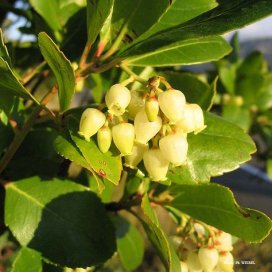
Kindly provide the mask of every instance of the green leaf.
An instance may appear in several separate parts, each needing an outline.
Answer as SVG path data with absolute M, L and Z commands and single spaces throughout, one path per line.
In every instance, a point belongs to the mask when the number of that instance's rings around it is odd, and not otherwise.
M 229 104 L 231 105 L 224 105 L 223 108 L 222 114 L 223 118 L 235 124 L 245 130 L 247 133 L 251 125 L 252 121 L 251 115 L 249 109 L 233 104 Z
M 68 159 L 73 162 L 85 168 L 91 172 L 92 173 L 97 185 L 98 192 L 101 193 L 104 189 L 104 184 L 102 180 L 95 173 L 91 166 L 84 157 L 73 141 L 72 141 L 70 137 L 69 132 L 68 132 L 57 136 L 54 142 L 54 147 L 57 153 L 59 154 L 66 159 Z
M 11 67 L 11 62 L 7 48 L 4 43 L 3 35 L 2 30 L 0 27 L 0 57 L 2 57 L 4 61 L 5 60 L 7 62 L 10 67 Z
M 88 40 L 89 44 L 93 44 L 101 30 L 106 20 L 112 11 L 114 0 L 87 0 L 87 22 Z
M 150 204 L 147 194 L 146 193 L 141 204 L 142 209 L 145 216 L 144 220 L 140 219 L 142 223 L 148 237 L 151 243 L 152 243 L 156 250 L 167 271 L 176 272 L 180 272 L 180 262 L 178 257 L 171 243 L 162 229 L 159 222 L 156 214 Z
M 41 253 L 43 257 L 53 262 L 62 266 L 75 267 L 83 267 L 96 265 L 105 261 L 112 256 L 116 248 L 114 230 L 113 226 L 107 216 L 104 208 L 97 196 L 85 187 L 67 180 L 61 180 L 55 179 L 51 181 L 42 181 L 38 177 L 34 177 L 6 185 L 5 216 L 5 223 L 10 229 L 15 237 L 23 246 L 27 246 L 36 250 Z
M 197 135 L 191 134 L 188 135 L 188 141 L 189 147 L 187 160 L 187 164 L 184 166 L 174 168 L 169 171 L 173 176 L 177 176 L 171 181 L 179 184 L 200 183 L 209 182 L 210 177 L 222 175 L 223 173 L 231 171 L 237 168 L 241 163 L 245 162 L 251 158 L 250 154 L 254 153 L 256 149 L 255 145 L 251 138 L 239 127 L 215 115 L 207 113 L 205 116 L 205 123 L 208 127 Z
M 55 0 L 45 1 L 35 0 L 31 0 L 29 1 L 32 6 L 37 12 L 46 22 L 50 27 L 52 30 L 57 31 L 61 31 L 63 26 L 65 25 L 69 18 L 77 12 L 83 5 L 82 1 L 75 1 L 71 2 L 70 0 L 61 0 L 63 1 Z
M 168 72 L 169 73 L 164 73 L 164 75 L 170 84 L 176 89 L 180 90 L 184 93 L 187 102 L 192 103 L 196 103 L 201 106 L 202 110 L 208 110 L 212 106 L 214 97 L 216 92 L 216 80 L 211 86 L 199 79 L 198 77 L 188 73 Z
M 170 5 L 168 0 L 162 0 L 158 2 L 157 0 L 151 0 L 147 1 L 141 0 L 114 0 L 114 6 L 113 13 L 111 19 L 111 33 L 112 41 L 124 28 L 128 40 L 132 40 L 142 34 L 158 21 L 160 17 Z
M 127 271 L 134 271 L 142 262 L 144 254 L 144 241 L 142 236 L 136 228 L 126 220 L 121 217 L 112 217 L 112 219 L 116 229 L 117 245 L 117 251 L 120 257 L 122 263 L 124 267 Z
M 35 272 L 42 272 L 42 264 L 41 255 L 37 252 L 31 249 L 24 247 L 18 252 L 18 253 L 13 263 L 11 272 L 20 272 L 24 271 Z
M 272 222 L 267 216 L 260 212 L 250 209 L 239 207 L 235 200 L 231 190 L 225 187 L 215 184 L 203 184 L 199 185 L 179 185 L 174 188 L 174 193 L 176 196 L 169 206 L 173 207 L 197 219 L 247 241 L 252 242 L 260 242 L 268 235 L 272 227 Z
M 58 90 L 60 107 L 61 111 L 65 110 L 70 106 L 71 100 L 73 96 L 75 88 L 75 74 L 70 62 L 46 33 L 43 32 L 39 34 L 38 39 L 41 52 L 47 62 L 54 73 L 56 77 L 58 85 Z
M 146 221 L 141 221 L 148 238 L 155 248 L 157 252 L 167 271 L 176 272 L 180 272 L 180 262 L 178 257 L 175 251 L 173 246 L 168 239 L 166 235 L 159 225 L 157 225 L 153 222 L 148 220 Z
M 222 38 L 218 36 L 204 37 L 202 38 L 182 40 L 175 36 L 168 36 L 166 40 L 162 39 L 146 46 L 141 44 L 132 47 L 118 56 L 126 59 L 122 62 L 126 65 L 141 66 L 165 66 L 186 65 L 217 60 L 221 58 L 230 52 L 231 48 L 227 42 Z
M 118 184 L 121 176 L 122 168 L 122 164 L 120 155 L 115 154 L 110 151 L 104 154 L 100 150 L 92 138 L 89 142 L 79 136 L 78 132 L 78 128 L 79 122 L 75 119 L 69 119 L 69 125 L 70 135 L 73 141 L 81 152 L 83 156 L 87 162 L 97 174 L 110 181 L 116 185 Z
M 26 88 L 22 85 L 13 72 L 6 61 L 1 57 L 0 58 L 0 93 L 2 96 L 2 93 L 7 93 L 7 95 L 13 95 L 21 97 L 25 99 L 29 99 L 33 100 L 36 104 L 40 104 L 39 103 L 35 98 L 35 97 L 31 95 Z
M 147 31 L 142 35 L 141 35 L 139 39 L 142 40 L 160 31 L 176 26 L 193 18 L 207 11 L 212 9 L 217 6 L 216 0 L 185 0 L 181 1 L 177 0 L 174 0 L 172 4 L 164 12 L 159 19 L 157 23 L 156 23 Z
M 235 93 L 236 72 L 237 67 L 235 66 L 237 65 L 232 65 L 228 67 L 227 66 L 219 67 L 219 76 L 222 83 L 228 93 L 233 94 Z

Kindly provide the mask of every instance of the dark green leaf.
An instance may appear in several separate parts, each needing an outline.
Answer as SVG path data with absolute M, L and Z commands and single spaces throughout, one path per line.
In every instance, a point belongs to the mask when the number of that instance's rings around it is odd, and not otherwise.
M 272 226 L 271 220 L 262 213 L 251 209 L 243 208 L 239 207 L 234 198 L 232 193 L 228 188 L 215 184 L 203 184 L 199 185 L 182 185 L 176 186 L 174 194 L 177 195 L 171 203 L 170 206 L 175 208 L 195 218 L 226 232 L 250 242 L 260 242 L 268 235 L 271 230 Z
M 146 193 L 141 204 L 142 209 L 145 216 L 145 220 L 141 220 L 144 228 L 149 239 L 155 248 L 157 252 L 167 271 L 176 272 L 180 272 L 180 263 L 176 253 L 171 243 L 162 229 L 158 220 L 157 216 L 155 212 L 151 206 L 147 195 Z
M 67 180 L 63 180 L 41 181 L 39 178 L 35 177 L 6 185 L 5 222 L 16 238 L 23 246 L 27 246 L 41 252 L 43 257 L 63 266 L 74 267 L 83 267 L 95 265 L 105 261 L 113 254 L 116 248 L 115 241 L 114 229 L 99 199 L 95 194 L 90 192 L 87 188 Z
M 153 34 L 157 33 L 160 31 L 176 26 L 193 18 L 217 6 L 216 0 L 182 0 L 184 1 L 174 0 L 165 11 L 159 19 L 158 22 L 153 25 L 148 31 L 141 35 L 139 39 L 141 40 L 145 39 Z
M 181 90 L 184 94 L 186 98 L 186 101 L 190 103 L 196 103 L 201 106 L 202 110 L 208 110 L 211 106 L 213 102 L 214 97 L 216 90 L 216 82 L 211 86 L 199 79 L 198 77 L 188 73 L 184 73 L 170 72 L 171 73 L 166 73 L 164 74 L 167 79 L 172 86 L 176 89 Z
M 40 33 L 38 38 L 40 47 L 42 54 L 47 62 L 54 73 L 56 77 L 58 85 L 58 90 L 60 107 L 61 111 L 65 110 L 70 106 L 71 100 L 73 96 L 75 88 L 75 74 L 70 62 L 46 33 Z
M 93 44 L 102 28 L 106 20 L 112 11 L 114 0 L 87 0 L 87 22 L 88 40 L 89 44 Z
M 158 21 L 160 17 L 165 11 L 170 4 L 168 0 L 162 0 L 158 2 L 157 0 L 151 0 L 147 1 L 139 0 L 114 0 L 114 6 L 113 13 L 111 19 L 111 36 L 113 41 L 120 31 L 125 30 L 127 40 L 130 41 L 143 33 L 147 30 Z
M 40 253 L 37 252 L 31 249 L 24 247 L 18 252 L 18 254 L 13 263 L 11 272 L 20 272 L 24 271 L 33 272 L 42 272 L 42 262 Z
M 142 221 L 143 226 L 150 241 L 152 243 L 156 250 L 167 271 L 175 272 L 179 272 L 181 271 L 179 258 L 177 256 L 172 244 L 171 244 L 166 235 L 159 225 L 157 225 L 153 222 L 148 220 L 149 221 Z
M 195 39 L 180 40 L 175 36 L 169 36 L 167 40 L 162 39 L 148 45 L 143 48 L 141 44 L 134 46 L 118 56 L 126 59 L 122 62 L 126 65 L 141 66 L 166 66 L 185 65 L 194 64 L 202 62 L 206 62 L 220 59 L 231 51 L 231 48 L 225 40 L 219 36 L 203 37 Z
M 170 171 L 171 175 L 176 176 L 172 181 L 179 184 L 197 183 L 208 182 L 212 176 L 217 176 L 235 169 L 242 163 L 250 159 L 251 158 L 250 154 L 254 153 L 256 149 L 255 145 L 251 138 L 240 128 L 233 124 L 228 122 L 223 119 L 212 114 L 207 113 L 205 116 L 205 123 L 208 127 L 197 135 L 191 134 L 188 135 L 188 140 L 189 148 L 188 152 L 187 163 L 185 166 L 177 167 L 171 170 Z
M 35 103 L 39 104 L 39 103 L 28 91 L 20 82 L 15 75 L 11 69 L 6 61 L 1 57 L 0 58 L 0 93 L 7 93 L 11 95 L 15 95 L 26 99 L 30 99 L 34 101 Z
M 110 151 L 104 154 L 100 151 L 96 143 L 92 139 L 88 142 L 82 138 L 78 134 L 78 130 L 79 122 L 75 119 L 71 118 L 69 122 L 69 128 L 71 137 L 74 142 L 78 148 L 81 152 L 83 156 L 88 163 L 97 174 L 108 180 L 112 182 L 116 185 L 118 184 L 120 179 L 122 168 L 122 164 L 120 155 L 115 155 Z
M 117 247 L 117 251 L 120 257 L 122 263 L 124 267 L 127 271 L 134 271 L 141 263 L 143 259 L 144 253 L 144 242 L 142 236 L 136 228 L 122 217 L 113 217 L 112 219 L 114 223 L 116 229 Z

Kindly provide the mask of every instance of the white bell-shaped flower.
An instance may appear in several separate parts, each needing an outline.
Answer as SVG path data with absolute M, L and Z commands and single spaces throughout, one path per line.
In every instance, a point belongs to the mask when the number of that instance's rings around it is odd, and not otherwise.
M 183 118 L 183 109 L 186 104 L 186 100 L 184 95 L 181 91 L 173 89 L 169 89 L 159 94 L 158 99 L 159 104 L 160 108 L 165 115 L 170 121 L 170 123 L 175 123 L 182 118 Z
M 90 140 L 90 137 L 97 133 L 98 130 L 104 125 L 106 118 L 104 114 L 100 111 L 94 108 L 87 108 L 83 113 L 81 117 L 79 129 L 79 131 L 78 133 L 82 136 L 88 141 Z
M 112 127 L 112 135 L 114 143 L 123 156 L 132 154 L 132 150 L 134 142 L 135 134 L 133 125 L 129 123 L 121 123 Z
M 184 164 L 186 162 L 188 149 L 188 144 L 186 136 L 180 133 L 176 133 L 174 134 L 170 134 L 160 139 L 159 144 L 160 149 L 164 157 L 170 162 L 177 166 Z
M 147 117 L 150 122 L 156 121 L 158 116 L 159 110 L 159 104 L 156 98 L 149 98 L 145 103 L 145 110 Z
M 220 253 L 222 250 L 223 252 L 228 251 L 234 250 L 233 249 L 232 242 L 232 238 L 231 234 L 224 232 L 220 232 L 220 233 L 216 239 L 216 247 Z
M 139 92 L 135 91 L 136 90 L 131 90 L 131 99 L 129 104 L 127 108 L 128 112 L 130 118 L 134 119 L 137 113 L 143 109 L 144 107 L 144 101 L 142 97 L 140 96 Z
M 168 169 L 169 164 L 168 160 L 165 159 L 160 149 L 150 149 L 144 153 L 143 159 L 145 168 L 149 174 L 150 178 L 154 181 L 163 181 L 167 179 L 166 177 Z
M 189 270 L 187 263 L 186 263 L 182 261 L 180 261 L 181 272 L 188 272 Z
M 203 269 L 209 271 L 214 269 L 218 262 L 219 258 L 219 256 L 218 251 L 214 248 L 200 248 L 198 254 L 199 260 Z
M 162 121 L 160 117 L 158 116 L 156 120 L 152 122 L 149 121 L 146 114 L 145 110 L 144 109 L 137 113 L 137 114 L 134 121 L 136 140 L 136 142 L 143 144 L 147 144 L 147 142 L 153 138 L 160 130 L 162 126 Z
M 137 166 L 141 161 L 143 158 L 143 156 L 144 152 L 148 150 L 148 145 L 143 145 L 138 143 L 134 143 L 132 150 L 132 154 L 130 155 L 125 156 L 125 165 L 133 169 L 137 168 Z
M 188 133 L 193 132 L 197 133 L 205 129 L 204 119 L 203 112 L 200 106 L 196 104 L 186 104 L 184 107 L 184 114 L 183 118 L 176 123 L 176 129 L 181 132 Z
M 105 100 L 109 113 L 118 116 L 123 115 L 131 99 L 131 95 L 129 89 L 124 86 L 121 84 L 116 84 L 112 86 L 111 86 L 110 90 L 106 93 Z
M 112 134 L 111 130 L 108 126 L 104 126 L 98 130 L 97 134 L 97 138 L 98 146 L 102 153 L 106 153 L 109 149 L 111 145 L 112 139 Z
M 221 254 L 220 253 L 219 258 L 218 265 L 217 265 L 220 270 L 224 272 L 233 272 L 234 260 L 233 255 L 229 252 L 225 252 Z
M 202 266 L 200 262 L 197 254 L 193 252 L 189 252 L 188 255 L 186 263 L 187 263 L 189 270 L 190 271 L 203 271 L 202 268 Z

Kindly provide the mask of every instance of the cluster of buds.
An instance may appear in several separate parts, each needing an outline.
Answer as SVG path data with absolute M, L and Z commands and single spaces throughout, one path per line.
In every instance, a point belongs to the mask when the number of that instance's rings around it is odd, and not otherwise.
M 153 181 L 161 181 L 165 180 L 170 164 L 174 167 L 186 164 L 188 147 L 187 134 L 192 132 L 197 133 L 205 128 L 202 109 L 196 104 L 191 104 L 187 103 L 184 95 L 181 91 L 173 89 L 167 84 L 168 88 L 164 91 L 159 88 L 160 78 L 158 77 L 149 81 L 148 91 L 142 92 L 131 91 L 126 87 L 121 84 L 116 84 L 112 86 L 105 96 L 105 101 L 107 109 L 106 113 L 93 108 L 89 108 L 84 111 L 81 118 L 79 132 L 87 141 L 97 133 L 97 140 L 99 148 L 103 152 L 107 152 L 111 145 L 112 141 L 125 159 L 125 166 L 136 169 L 139 163 L 143 160 L 144 165 L 150 177 Z
M 171 239 L 174 245 L 176 251 L 180 259 L 181 268 L 181 272 L 195 271 L 196 272 L 207 272 L 205 271 L 214 272 L 233 272 L 234 260 L 233 256 L 231 252 L 233 248 L 232 245 L 232 236 L 229 234 L 210 226 L 205 225 L 200 222 L 194 222 L 191 226 L 189 231 L 181 236 L 179 235 L 172 236 Z

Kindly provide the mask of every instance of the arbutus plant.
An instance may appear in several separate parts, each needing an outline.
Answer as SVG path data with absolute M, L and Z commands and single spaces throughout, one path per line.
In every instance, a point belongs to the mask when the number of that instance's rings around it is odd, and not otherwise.
M 5 8 L 25 18 L 26 25 L 20 29 L 23 36 L 28 32 L 34 35 L 30 41 L 19 40 L 15 43 L 8 40 L 9 27 L 4 25 L 0 33 L 0 145 L 1 209 L 4 216 L 0 218 L 1 237 L 12 236 L 13 262 L 4 266 L 14 272 L 31 271 L 120 271 L 144 271 L 145 250 L 147 238 L 154 249 L 153 258 L 160 257 L 159 270 L 174 271 L 234 271 L 233 236 L 255 243 L 260 242 L 270 234 L 272 223 L 266 215 L 253 209 L 240 207 L 229 188 L 210 182 L 210 178 L 232 171 L 251 158 L 256 149 L 254 142 L 241 128 L 209 112 L 215 98 L 217 78 L 210 84 L 194 79 L 193 75 L 187 73 L 186 87 L 180 84 L 179 73 L 170 71 L 173 66 L 177 71 L 182 66 L 219 60 L 231 51 L 231 47 L 220 35 L 270 15 L 272 6 L 269 0 L 207 1 L 151 1 L 132 0 L 43 1 L 29 0 L 22 9 L 11 6 Z M 157 269 L 155 264 L 148 271 Z

